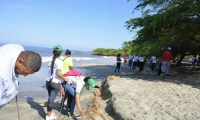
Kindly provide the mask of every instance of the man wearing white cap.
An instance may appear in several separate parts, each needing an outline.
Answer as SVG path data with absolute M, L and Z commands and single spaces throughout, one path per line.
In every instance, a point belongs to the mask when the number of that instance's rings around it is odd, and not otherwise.
M 170 65 L 170 60 L 172 59 L 171 48 L 172 47 L 168 47 L 166 51 L 163 53 L 162 60 L 162 64 L 161 68 L 162 72 L 161 76 L 165 77 L 166 73 L 168 73 L 168 72 Z

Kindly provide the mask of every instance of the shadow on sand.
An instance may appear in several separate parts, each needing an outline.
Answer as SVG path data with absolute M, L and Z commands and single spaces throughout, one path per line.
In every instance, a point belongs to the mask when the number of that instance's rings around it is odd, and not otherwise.
M 89 75 L 91 76 L 97 80 L 104 80 L 110 75 L 114 75 L 119 76 L 122 78 L 130 78 L 135 80 L 140 79 L 148 81 L 154 81 L 154 82 L 158 81 L 175 83 L 175 84 L 179 85 L 183 84 L 192 86 L 192 87 L 200 89 L 200 81 L 199 76 L 200 78 L 200 73 L 198 69 L 192 70 L 191 70 L 190 66 L 172 67 L 171 67 L 168 75 L 164 78 L 161 77 L 157 75 L 157 71 L 150 71 L 150 70 L 147 64 L 143 72 L 139 73 L 137 67 L 135 72 L 131 71 L 132 70 L 127 68 L 129 67 L 122 65 L 121 66 L 120 72 L 114 72 L 114 71 L 116 67 L 115 65 L 104 65 L 88 66 L 82 67 L 85 69 L 90 69 L 94 71 Z
M 44 109 L 46 109 L 47 103 L 48 102 L 41 103 L 35 102 L 34 99 L 35 98 L 29 97 L 27 98 L 27 102 L 31 107 L 32 108 L 36 110 L 37 110 L 38 114 L 39 115 L 43 118 L 45 118 L 46 114 Z M 59 106 L 60 102 L 54 102 L 53 112 L 54 111 L 55 112 L 56 110 L 57 117 L 61 117 L 60 116 L 64 117 L 68 117 L 67 114 L 66 109 L 64 108 L 60 109 L 62 108 L 59 108 Z
M 44 110 L 43 106 L 42 106 L 38 103 L 34 101 L 34 98 L 30 97 L 28 97 L 27 100 L 27 102 L 31 107 L 32 108 L 36 110 L 37 110 L 38 114 L 43 118 L 44 118 L 46 114 Z

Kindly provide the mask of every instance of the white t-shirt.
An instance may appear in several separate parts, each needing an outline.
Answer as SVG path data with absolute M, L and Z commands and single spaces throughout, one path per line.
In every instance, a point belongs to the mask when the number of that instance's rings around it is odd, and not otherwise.
M 144 62 L 144 57 L 141 56 L 137 59 L 139 59 L 139 62 Z
M 133 59 L 134 62 L 137 62 L 138 58 L 138 56 L 136 54 Z
M 53 73 L 51 76 L 51 65 L 52 61 L 53 60 L 49 61 L 48 66 L 49 70 L 48 68 L 47 81 L 49 81 L 52 76 L 53 78 L 52 82 L 57 83 L 61 83 L 61 80 L 57 73 L 57 71 L 61 71 L 63 66 L 63 62 L 59 57 L 55 59 L 54 64 Z
M 68 84 L 70 84 L 76 89 L 76 93 L 79 94 L 80 94 L 82 89 L 85 85 L 84 78 L 86 77 L 82 76 L 67 76 L 68 80 L 69 78 Z
M 131 54 L 129 57 L 129 60 L 132 60 L 133 58 L 133 56 Z
M 156 57 L 154 56 L 151 57 L 151 62 L 154 63 L 156 63 Z
M 116 58 L 117 63 L 121 63 L 121 56 L 120 56 Z
M 0 49 L 0 57 L 1 55 L 0 63 L 0 108 L 7 104 L 10 100 L 16 96 L 18 92 L 18 75 L 15 74 L 15 63 L 19 55 L 24 49 L 21 45 L 15 44 L 6 44 L 8 45 L 1 46 Z

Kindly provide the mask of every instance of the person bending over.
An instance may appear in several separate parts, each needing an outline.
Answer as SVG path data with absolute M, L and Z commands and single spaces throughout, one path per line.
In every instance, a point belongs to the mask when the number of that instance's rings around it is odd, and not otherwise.
M 71 104 L 69 110 L 70 112 L 69 113 L 71 117 L 75 119 L 80 116 L 74 114 L 75 105 L 76 105 L 79 111 L 81 117 L 82 116 L 84 115 L 84 113 L 81 107 L 80 102 L 80 96 L 81 92 L 84 87 L 88 90 L 91 90 L 89 91 L 94 92 L 94 89 L 95 87 L 98 88 L 98 86 L 95 86 L 95 80 L 90 77 L 78 76 L 67 76 L 68 80 L 69 79 L 68 83 L 66 83 L 65 88 L 67 93 L 71 95 L 72 96 L 72 100 L 70 104 Z
M 18 79 L 19 75 L 23 75 L 26 76 L 33 73 L 38 72 L 41 67 L 42 61 L 41 56 L 37 53 L 30 51 L 25 51 L 24 49 L 21 45 L 17 44 L 7 44 L 0 47 L 0 58 L 1 56 L 0 63 L 0 109 L 4 106 L 12 99 L 17 95 L 18 91 L 19 82 Z

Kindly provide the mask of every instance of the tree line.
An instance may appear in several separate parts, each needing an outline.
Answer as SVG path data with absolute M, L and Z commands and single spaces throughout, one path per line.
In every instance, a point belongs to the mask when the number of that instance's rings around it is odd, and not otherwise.
M 199 4 L 200 6 L 200 0 L 138 0 L 138 4 L 133 10 L 133 15 L 136 10 L 140 10 L 142 13 L 142 17 L 132 18 L 125 22 L 125 27 L 131 32 L 136 30 L 137 32 L 136 36 L 134 40 L 126 41 L 122 44 L 122 48 L 118 49 L 110 49 L 98 48 L 93 51 L 94 54 L 105 55 L 117 55 L 115 54 L 120 53 L 123 55 L 135 54 L 144 55 L 148 57 L 154 55 L 161 58 L 163 52 L 169 45 L 172 49 L 173 59 L 177 59 L 177 66 L 181 65 L 181 61 L 188 55 L 200 55 L 200 9 Z M 126 1 L 131 3 L 130 0 Z

